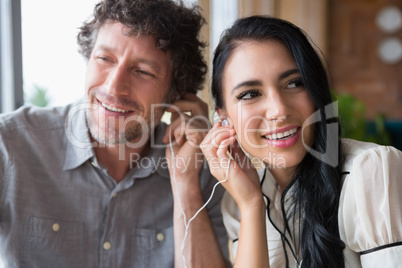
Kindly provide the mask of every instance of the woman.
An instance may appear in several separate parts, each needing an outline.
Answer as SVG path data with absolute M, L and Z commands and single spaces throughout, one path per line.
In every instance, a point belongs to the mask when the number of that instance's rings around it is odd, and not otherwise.
M 225 32 L 215 52 L 213 64 L 212 92 L 220 119 L 230 121 L 228 126 L 217 122 L 201 144 L 212 173 L 222 184 L 230 195 L 226 195 L 221 206 L 227 231 L 232 240 L 236 266 L 241 267 L 371 267 L 397 267 L 402 257 L 402 182 L 398 177 L 402 172 L 402 153 L 394 148 L 339 138 L 339 129 L 336 117 L 337 107 L 332 101 L 325 69 L 317 53 L 301 30 L 289 22 L 273 18 L 255 16 L 239 20 Z M 266 165 L 257 172 L 250 163 L 257 159 Z M 252 157 L 245 157 L 240 147 Z

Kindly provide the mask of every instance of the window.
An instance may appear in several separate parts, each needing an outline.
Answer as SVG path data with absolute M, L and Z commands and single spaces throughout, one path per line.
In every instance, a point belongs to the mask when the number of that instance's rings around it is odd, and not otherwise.
M 237 11 L 238 1 L 236 0 L 212 0 L 211 3 L 211 19 L 210 17 L 211 25 L 210 42 L 211 46 L 210 48 L 212 54 L 215 49 L 219 41 L 219 39 L 222 33 L 226 28 L 230 27 L 237 18 L 238 10 Z
M 22 104 L 22 78 L 21 39 L 20 0 L 1 0 L 0 3 L 0 112 L 5 111 L 11 111 Z
M 43 98 L 47 101 L 47 105 L 64 105 L 72 102 L 84 96 L 85 72 L 86 62 L 78 52 L 78 46 L 76 40 L 78 29 L 81 25 L 92 13 L 94 5 L 100 0 L 70 0 L 62 4 L 58 1 L 50 0 L 0 0 L 1 22 L 0 33 L 1 37 L 0 48 L 0 112 L 10 111 L 22 105 L 31 103 L 34 97 L 38 97 L 39 91 L 45 92 Z M 211 17 L 207 18 L 210 29 L 210 53 L 212 53 L 218 41 L 222 30 L 231 24 L 237 18 L 237 0 L 210 0 L 209 13 Z M 198 0 L 184 0 L 185 4 L 190 5 Z
M 25 103 L 29 103 L 34 97 L 40 97 L 38 90 L 43 90 L 47 93 L 43 97 L 48 100 L 48 105 L 63 105 L 74 101 L 84 96 L 84 86 L 86 62 L 78 52 L 78 48 L 76 37 L 78 33 L 78 29 L 81 25 L 92 13 L 94 7 L 98 0 L 71 0 L 62 2 L 51 0 L 21 0 L 22 44 L 24 92 Z

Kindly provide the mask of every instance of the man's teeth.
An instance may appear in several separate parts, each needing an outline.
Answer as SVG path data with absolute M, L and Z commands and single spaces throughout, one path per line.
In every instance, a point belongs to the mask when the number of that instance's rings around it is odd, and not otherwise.
M 271 135 L 266 135 L 265 138 L 272 140 L 285 139 L 289 137 L 294 134 L 297 130 L 297 128 L 293 128 L 295 129 L 292 129 L 288 131 L 282 132 L 284 133 L 275 133 Z
M 124 113 L 128 113 L 131 111 L 123 110 L 112 106 L 106 105 L 108 104 L 101 103 L 102 106 L 108 110 L 115 112 Z

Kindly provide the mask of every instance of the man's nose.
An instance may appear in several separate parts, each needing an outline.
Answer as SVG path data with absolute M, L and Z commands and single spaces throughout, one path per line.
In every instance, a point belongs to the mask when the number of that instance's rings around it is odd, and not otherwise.
M 107 81 L 105 85 L 106 92 L 110 95 L 119 96 L 124 95 L 128 95 L 129 93 L 130 88 L 128 82 L 129 84 L 129 70 L 128 70 L 123 66 L 116 66 L 116 68 L 110 73 Z

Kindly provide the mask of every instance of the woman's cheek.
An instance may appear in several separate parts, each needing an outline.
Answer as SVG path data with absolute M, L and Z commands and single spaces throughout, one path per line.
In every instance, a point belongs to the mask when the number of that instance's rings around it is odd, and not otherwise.
M 256 119 L 251 115 L 247 113 L 243 112 L 240 116 L 237 121 L 235 120 L 233 121 L 237 123 L 235 126 L 237 136 L 240 142 L 244 148 L 251 147 L 249 146 L 256 143 L 255 135 L 257 134 L 258 128 L 258 123 Z

